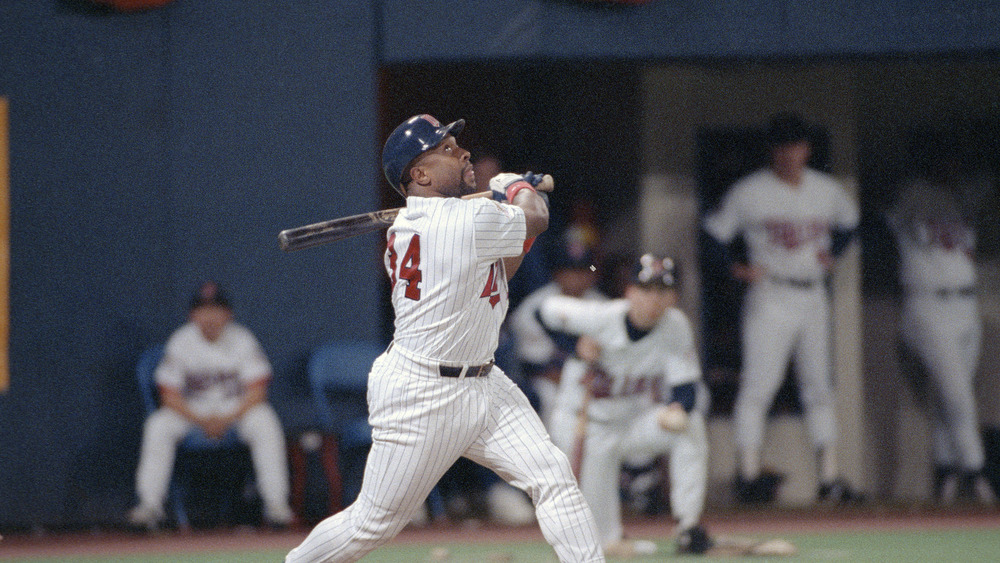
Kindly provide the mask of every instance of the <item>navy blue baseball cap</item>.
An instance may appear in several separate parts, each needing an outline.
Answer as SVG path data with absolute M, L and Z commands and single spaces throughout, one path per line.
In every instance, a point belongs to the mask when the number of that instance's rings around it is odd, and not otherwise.
M 809 123 L 800 115 L 794 112 L 782 112 L 776 114 L 771 117 L 768 123 L 766 133 L 766 138 L 768 146 L 772 148 L 797 142 L 810 140 L 811 128 Z
M 189 309 L 192 310 L 204 306 L 216 306 L 228 309 L 232 308 L 230 300 L 226 294 L 215 281 L 208 280 L 202 283 L 193 295 L 189 303 Z
M 423 153 L 435 147 L 449 135 L 455 135 L 461 132 L 465 124 L 464 118 L 443 126 L 436 118 L 428 114 L 420 114 L 412 117 L 397 127 L 390 135 L 384 145 L 382 156 L 383 171 L 387 180 L 394 189 L 406 197 L 402 187 L 404 183 L 403 175 L 410 163 Z
M 648 253 L 643 255 L 633 267 L 632 284 L 642 287 L 678 288 L 680 282 L 680 268 L 678 262 L 670 257 L 660 257 Z
M 555 270 L 568 269 L 589 269 L 595 262 L 595 255 L 593 247 L 587 239 L 584 230 L 569 228 L 552 246 L 551 251 L 548 255 L 551 267 Z

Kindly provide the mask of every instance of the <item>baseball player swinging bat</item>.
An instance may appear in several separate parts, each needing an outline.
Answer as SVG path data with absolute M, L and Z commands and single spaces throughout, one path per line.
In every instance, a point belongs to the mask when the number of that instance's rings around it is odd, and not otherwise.
M 392 208 L 334 219 L 284 230 L 278 234 L 279 247 L 284 251 L 293 251 L 312 247 L 375 231 L 390 226 L 402 208 Z M 554 181 L 551 175 L 545 174 L 539 184 L 539 191 L 550 191 L 554 185 Z M 463 196 L 463 200 L 478 197 L 489 197 L 493 193 L 489 190 Z

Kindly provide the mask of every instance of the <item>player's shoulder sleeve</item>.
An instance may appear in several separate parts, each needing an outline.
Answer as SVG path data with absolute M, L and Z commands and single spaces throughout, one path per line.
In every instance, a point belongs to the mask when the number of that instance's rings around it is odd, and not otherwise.
M 559 292 L 552 281 L 527 295 L 515 309 L 510 313 L 511 327 L 517 336 L 517 333 L 538 326 L 536 314 L 544 300 L 551 296 L 555 295 Z
M 474 236 L 476 255 L 484 261 L 493 261 L 499 258 L 519 256 L 522 252 L 527 232 L 524 211 L 518 206 L 500 203 L 488 198 L 477 198 L 462 202 L 471 206 L 473 213 Z
M 849 193 L 843 183 L 830 175 L 819 172 L 817 172 L 829 186 L 828 189 L 833 193 L 834 203 L 834 220 L 837 226 L 842 229 L 854 229 L 858 226 L 860 219 L 860 214 L 859 207 L 853 196 Z
M 673 308 L 668 310 L 665 319 L 668 343 L 664 346 L 667 352 L 666 369 L 667 381 L 669 385 L 674 386 L 700 380 L 702 375 L 700 363 L 694 339 L 694 331 L 689 318 L 679 309 Z
M 540 364 L 549 360 L 554 352 L 555 346 L 545 329 L 541 324 L 538 315 L 539 308 L 545 299 L 559 292 L 553 281 L 528 295 L 513 312 L 510 317 L 511 328 L 515 341 L 515 347 L 517 355 L 521 360 Z
M 717 207 L 709 212 L 702 223 L 705 231 L 718 241 L 728 245 L 743 227 L 744 202 L 748 191 L 756 180 L 756 173 L 737 180 L 728 190 Z
M 241 382 L 250 383 L 271 377 L 271 366 L 261 345 L 255 335 L 246 326 L 233 322 L 228 325 L 226 329 L 230 333 L 226 336 L 232 339 L 233 348 L 239 356 L 239 375 Z
M 183 325 L 172 333 L 165 344 L 163 356 L 154 373 L 154 379 L 157 385 L 174 389 L 182 389 L 184 382 L 185 358 L 189 357 L 197 344 L 197 326 L 190 322 Z

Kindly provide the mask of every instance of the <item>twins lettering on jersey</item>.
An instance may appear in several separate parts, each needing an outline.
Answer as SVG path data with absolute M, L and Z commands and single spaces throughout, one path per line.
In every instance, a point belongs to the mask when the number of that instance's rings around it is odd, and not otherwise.
M 763 222 L 763 227 L 767 234 L 768 242 L 771 246 L 779 247 L 791 250 L 820 240 L 827 235 L 829 226 L 827 222 L 821 220 L 801 221 L 775 220 L 767 220 Z
M 406 298 L 416 301 L 420 300 L 421 294 L 420 283 L 422 279 L 422 273 L 420 269 L 420 235 L 414 235 L 407 247 L 397 268 L 398 255 L 395 249 L 395 232 L 388 238 L 387 249 L 389 264 L 389 274 L 391 282 L 394 288 L 399 279 L 405 280 L 407 284 L 404 294 Z M 500 271 L 500 260 L 491 264 L 487 280 L 480 297 L 487 299 L 491 307 L 495 307 L 501 299 L 499 279 Z
M 223 390 L 225 397 L 238 397 L 241 393 L 241 386 L 237 372 L 233 371 L 212 371 L 208 372 L 184 372 L 184 389 L 185 395 L 193 395 L 201 393 L 211 389 L 218 389 Z
M 501 299 L 498 280 L 500 262 L 498 261 L 491 264 L 486 284 L 480 296 L 482 298 L 486 298 L 491 306 L 495 308 Z
M 915 223 L 913 228 L 915 241 L 919 246 L 941 248 L 947 251 L 958 249 L 971 252 L 974 245 L 974 234 L 961 220 L 939 220 L 931 219 Z
M 598 367 L 591 367 L 584 377 L 584 384 L 588 386 L 592 397 L 599 399 L 618 397 L 624 397 L 643 394 L 649 392 L 655 392 L 661 377 L 657 376 L 631 376 L 619 377 L 617 381 Z

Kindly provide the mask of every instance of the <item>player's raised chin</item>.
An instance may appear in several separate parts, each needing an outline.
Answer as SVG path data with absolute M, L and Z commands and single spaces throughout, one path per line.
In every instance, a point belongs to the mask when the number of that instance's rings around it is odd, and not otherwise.
M 426 197 L 459 197 L 476 192 L 475 179 L 469 152 L 459 146 L 453 136 L 449 135 L 433 148 L 421 154 L 411 163 L 409 172 L 412 180 L 407 194 Z

